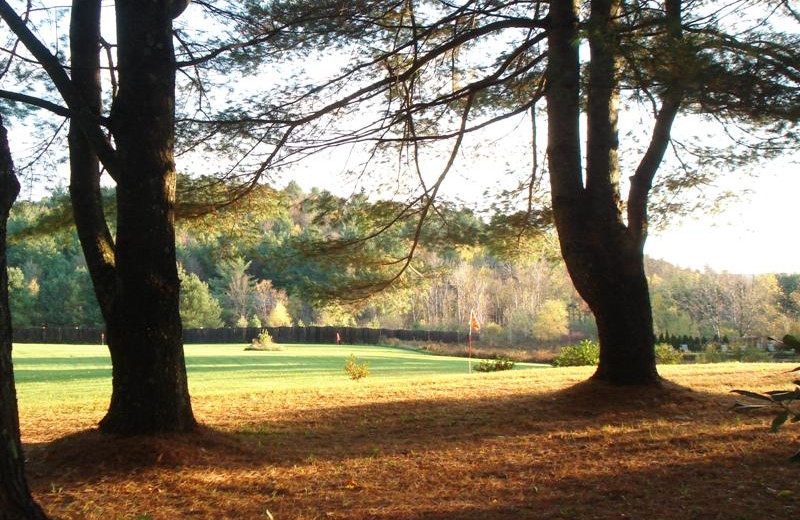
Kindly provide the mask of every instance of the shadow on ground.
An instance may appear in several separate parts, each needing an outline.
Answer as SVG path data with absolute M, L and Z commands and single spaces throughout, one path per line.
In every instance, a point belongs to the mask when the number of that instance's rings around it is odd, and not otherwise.
M 92 430 L 75 433 L 48 444 L 28 446 L 30 478 L 39 498 L 56 514 L 68 518 L 142 518 L 190 518 L 266 518 L 265 510 L 276 518 L 406 518 L 439 519 L 584 518 L 755 519 L 800 517 L 796 467 L 785 464 L 792 447 L 765 432 L 764 417 L 740 417 L 729 412 L 732 397 L 697 392 L 668 382 L 661 388 L 618 388 L 595 382 L 586 382 L 556 392 L 468 398 L 423 399 L 305 409 L 276 415 L 254 409 L 231 427 L 202 427 L 192 434 L 145 437 L 112 437 Z M 114 500 L 127 504 L 121 514 Z

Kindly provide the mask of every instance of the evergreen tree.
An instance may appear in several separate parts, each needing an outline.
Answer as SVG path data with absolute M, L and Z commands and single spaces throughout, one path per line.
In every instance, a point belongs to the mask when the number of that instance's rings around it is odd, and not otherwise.
M 286 307 L 282 302 L 277 302 L 271 311 L 266 323 L 270 327 L 274 327 L 291 326 L 292 320 Z
M 437 217 L 438 191 L 471 135 L 490 124 L 528 112 L 535 132 L 539 102 L 547 102 L 547 156 L 552 212 L 562 253 L 574 285 L 595 316 L 602 351 L 595 378 L 621 384 L 656 384 L 660 381 L 655 364 L 652 315 L 643 252 L 660 169 L 678 147 L 670 147 L 672 126 L 679 114 L 706 114 L 731 126 L 742 124 L 768 134 L 767 139 L 733 151 L 683 144 L 690 152 L 676 159 L 694 170 L 685 176 L 679 169 L 666 171 L 660 192 L 690 187 L 707 181 L 699 172 L 724 155 L 728 164 L 740 164 L 796 147 L 792 124 L 800 118 L 796 64 L 800 59 L 798 34 L 782 28 L 797 26 L 796 14 L 779 1 L 769 2 L 774 8 L 733 20 L 704 3 L 667 0 L 663 3 L 561 0 L 547 2 L 481 1 L 463 3 L 393 2 L 322 2 L 300 0 L 262 4 L 247 15 L 303 27 L 297 40 L 286 34 L 287 48 L 307 53 L 309 45 L 324 50 L 333 41 L 350 43 L 360 34 L 364 59 L 347 65 L 332 81 L 301 92 L 280 105 L 280 111 L 295 109 L 297 122 L 325 119 L 333 125 L 342 108 L 360 104 L 387 116 L 357 133 L 336 132 L 327 140 L 314 135 L 310 148 L 358 143 L 371 139 L 377 142 L 375 153 L 392 145 L 414 157 L 409 173 L 424 180 L 421 162 L 447 147 L 438 176 L 421 183 L 418 194 L 359 237 L 366 239 L 380 238 L 391 225 L 412 229 L 405 253 L 385 260 L 383 265 L 395 266 L 383 284 L 376 281 L 370 287 L 382 288 L 402 278 L 424 241 L 425 219 Z M 645 146 L 628 175 L 620 159 L 619 106 L 640 104 L 637 117 L 650 116 L 649 125 L 639 125 Z M 534 173 L 522 183 L 528 207 L 519 220 L 524 228 L 533 227 L 539 214 L 537 141 L 532 136 Z M 352 238 L 335 241 L 341 258 L 344 245 L 352 258 L 365 240 Z M 622 195 L 622 176 L 631 180 L 627 196 Z M 354 81 L 360 88 L 344 88 Z M 350 266 L 361 266 L 362 256 Z
M 182 323 L 185 328 L 214 328 L 222 326 L 221 314 L 222 310 L 218 301 L 212 296 L 208 285 L 193 273 L 188 273 L 179 266 L 178 272 L 181 282 L 180 307 Z

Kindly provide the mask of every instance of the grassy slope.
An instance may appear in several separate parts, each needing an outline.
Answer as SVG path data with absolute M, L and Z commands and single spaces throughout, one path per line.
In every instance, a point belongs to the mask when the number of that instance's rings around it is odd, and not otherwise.
M 186 345 L 186 353 L 191 395 L 197 396 L 260 391 L 279 388 L 327 387 L 351 384 L 343 369 L 346 360 L 352 353 L 361 361 L 369 361 L 370 379 L 382 381 L 399 380 L 411 377 L 467 373 L 467 359 L 439 356 L 402 348 L 372 346 L 286 345 L 284 351 L 264 352 L 243 351 L 243 345 Z M 106 400 L 110 391 L 111 366 L 107 350 L 104 346 L 17 344 L 14 348 L 15 371 L 19 398 L 22 405 L 30 407 L 87 403 Z M 518 364 L 521 369 L 544 365 Z
M 789 387 L 793 365 L 735 364 L 660 367 L 662 374 L 673 382 L 660 389 L 635 389 L 580 383 L 592 374 L 589 367 L 472 375 L 420 373 L 419 377 L 376 376 L 361 382 L 348 381 L 340 369 L 351 348 L 331 353 L 329 347 L 309 347 L 332 358 L 321 364 L 331 370 L 318 387 L 301 386 L 302 373 L 280 385 L 263 383 L 265 372 L 223 370 L 218 366 L 228 350 L 220 346 L 189 354 L 196 369 L 193 382 L 211 393 L 196 392 L 193 402 L 197 417 L 206 427 L 191 435 L 123 438 L 104 436 L 91 429 L 104 411 L 104 399 L 51 407 L 38 397 L 22 408 L 21 424 L 29 462 L 29 475 L 36 496 L 51 514 L 64 520 L 257 519 L 362 519 L 493 520 L 540 519 L 756 520 L 800 518 L 798 467 L 785 462 L 800 442 L 796 425 L 788 425 L 778 434 L 768 433 L 769 416 L 761 414 L 740 415 L 730 412 L 732 388 L 763 390 Z M 248 373 L 253 386 L 215 396 Z M 256 361 L 289 353 L 252 353 Z M 387 357 L 405 359 L 405 353 L 386 350 Z M 463 360 L 430 359 L 440 361 L 463 367 Z M 21 347 L 19 365 L 26 367 Z M 91 374 L 91 363 L 80 365 Z

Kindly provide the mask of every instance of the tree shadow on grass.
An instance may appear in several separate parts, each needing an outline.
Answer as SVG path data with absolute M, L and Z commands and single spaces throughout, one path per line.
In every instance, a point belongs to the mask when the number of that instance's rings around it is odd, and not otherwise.
M 767 434 L 763 418 L 742 419 L 728 411 L 734 397 L 698 392 L 667 382 L 662 388 L 619 388 L 591 381 L 553 392 L 516 394 L 487 398 L 423 399 L 349 405 L 298 411 L 290 415 L 250 413 L 238 426 L 222 429 L 205 426 L 190 434 L 116 438 L 92 430 L 77 432 L 47 444 L 29 445 L 31 483 L 39 496 L 55 512 L 73 507 L 48 494 L 52 488 L 73 490 L 75 499 L 115 507 L 118 489 L 142 489 L 125 496 L 153 518 L 177 517 L 192 504 L 194 518 L 260 518 L 268 508 L 276 518 L 475 519 L 546 518 L 753 519 L 798 518 L 797 467 L 784 464 L 792 449 Z M 163 494 L 149 494 L 147 486 L 170 490 Z
M 494 438 L 521 435 L 566 435 L 592 424 L 641 422 L 691 414 L 693 410 L 705 409 L 704 420 L 723 423 L 731 420 L 722 395 L 699 393 L 672 383 L 653 388 L 617 387 L 594 381 L 586 381 L 559 391 L 472 399 L 424 399 L 352 405 L 301 411 L 290 417 L 258 417 L 257 411 L 233 428 L 221 429 L 203 425 L 193 433 L 124 437 L 105 435 L 96 430 L 76 432 L 49 443 L 31 445 L 27 448 L 33 458 L 32 473 L 69 475 L 73 473 L 89 480 L 118 473 L 126 474 L 141 468 L 192 465 L 214 465 L 218 459 L 245 458 L 258 464 L 289 466 L 305 461 L 311 456 L 317 460 L 341 460 L 383 453 L 406 453 L 440 449 L 461 441 L 478 442 Z
M 474 483 L 475 489 L 463 491 L 462 500 L 443 500 L 438 503 L 422 499 L 416 505 L 412 499 L 403 505 L 402 513 L 390 507 L 373 512 L 365 518 L 388 520 L 402 518 L 414 518 L 426 520 L 600 519 L 693 520 L 786 520 L 800 517 L 800 490 L 796 482 L 797 468 L 781 462 L 780 448 L 776 446 L 770 450 L 753 453 L 711 457 L 687 462 L 666 458 L 651 466 L 631 467 L 622 460 L 616 469 L 561 477 L 533 474 L 525 467 L 510 462 L 502 475 L 485 473 Z M 564 464 L 580 464 L 580 457 L 575 457 Z

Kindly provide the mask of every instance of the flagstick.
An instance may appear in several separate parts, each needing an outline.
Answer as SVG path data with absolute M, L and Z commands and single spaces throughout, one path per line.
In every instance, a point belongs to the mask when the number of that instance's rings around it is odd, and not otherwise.
M 472 320 L 474 309 L 471 310 L 468 322 L 468 373 L 472 374 L 471 373 L 471 369 L 472 343 Z
M 468 333 L 468 373 L 471 373 L 471 365 L 472 345 L 471 332 L 471 328 L 470 326 L 470 330 Z

